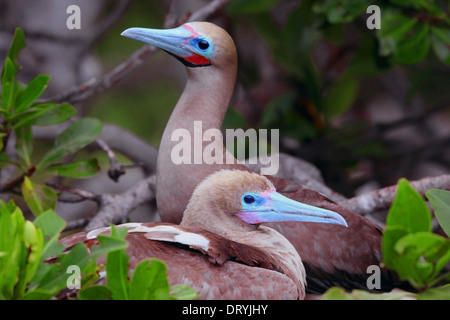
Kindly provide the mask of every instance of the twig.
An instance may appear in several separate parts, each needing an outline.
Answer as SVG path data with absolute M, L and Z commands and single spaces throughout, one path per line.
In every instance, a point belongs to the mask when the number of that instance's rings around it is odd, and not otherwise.
M 47 181 L 46 185 L 58 191 L 67 192 L 75 195 L 81 198 L 81 199 L 94 201 L 98 203 L 100 203 L 99 199 L 101 196 L 95 194 L 85 190 L 83 190 L 76 188 L 67 186 L 60 184 L 48 183 Z
M 156 193 L 155 195 L 156 176 L 153 175 L 141 181 L 131 188 L 121 194 L 104 194 L 99 197 L 100 203 L 99 209 L 97 213 L 88 224 L 85 229 L 87 231 L 107 226 L 111 223 L 115 224 L 118 223 L 122 223 L 126 221 L 130 212 L 136 208 L 155 199 Z
M 153 175 L 139 182 L 134 186 L 120 194 L 102 194 L 98 195 L 81 189 L 70 187 L 59 184 L 53 184 L 49 183 L 45 184 L 57 190 L 70 193 L 79 197 L 79 201 L 89 200 L 96 202 L 98 206 L 98 210 L 95 216 L 91 219 L 81 219 L 74 221 L 68 223 L 66 230 L 74 229 L 86 226 L 86 230 L 92 230 L 98 228 L 107 226 L 111 223 L 122 223 L 126 221 L 130 212 L 143 204 L 153 201 L 156 196 L 156 176 Z
M 379 211 L 388 209 L 392 203 L 397 191 L 397 186 L 394 185 L 360 195 L 344 201 L 339 202 L 340 205 L 354 212 L 364 215 L 370 214 Z M 446 190 L 450 190 L 450 175 L 440 175 L 442 176 L 424 178 L 416 181 L 410 182 L 413 187 L 421 194 L 424 195 L 427 190 L 434 188 Z
M 3 186 L 0 187 L 0 193 L 3 192 L 9 192 L 13 190 L 14 188 L 18 186 L 24 181 L 25 177 L 29 177 L 32 176 L 36 169 L 37 168 L 33 166 L 29 168 L 28 168 L 27 172 L 26 172 L 22 174 L 16 178 L 8 182 Z
M 102 139 L 98 138 L 96 142 L 100 147 L 102 149 L 105 151 L 108 157 L 110 163 L 110 167 L 108 171 L 108 175 L 113 181 L 118 182 L 119 177 L 124 174 L 125 174 L 125 171 L 123 167 L 118 161 L 113 151 L 112 150 Z

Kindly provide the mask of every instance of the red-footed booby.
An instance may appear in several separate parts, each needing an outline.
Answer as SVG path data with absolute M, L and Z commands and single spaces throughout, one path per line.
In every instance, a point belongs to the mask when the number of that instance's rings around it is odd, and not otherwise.
M 223 150 L 223 163 L 212 163 L 204 159 L 194 159 L 193 163 L 203 164 L 175 164 L 170 154 L 178 142 L 172 139 L 173 132 L 179 128 L 193 136 L 204 133 L 208 129 L 220 130 L 229 103 L 234 89 L 237 69 L 237 52 L 233 40 L 225 30 L 211 23 L 205 22 L 191 22 L 176 28 L 163 30 L 142 28 L 131 28 L 124 31 L 122 35 L 160 48 L 174 56 L 186 66 L 188 77 L 186 86 L 168 122 L 162 137 L 157 162 L 157 183 L 156 192 L 158 211 L 163 221 L 177 223 L 181 221 L 183 211 L 197 184 L 210 174 L 222 169 L 250 170 L 240 163 L 227 164 L 226 159 L 232 155 L 226 150 L 221 140 L 201 141 L 201 149 L 213 145 L 215 150 Z M 379 265 L 381 258 L 381 229 L 370 221 L 338 205 L 324 196 L 297 183 L 274 177 L 267 176 L 278 192 L 294 200 L 337 212 L 343 216 L 348 224 L 348 228 L 327 224 L 318 224 L 283 222 L 272 226 L 287 238 L 294 246 L 302 258 L 307 272 L 308 290 L 313 293 L 321 293 L 330 287 L 335 285 L 348 289 L 366 289 L 367 270 L 370 265 Z M 389 290 L 393 284 L 389 275 L 382 274 L 382 287 Z M 194 121 L 201 121 L 201 132 L 195 132 Z M 197 147 L 192 140 L 192 150 Z
M 165 223 L 131 223 L 120 225 L 119 228 L 128 228 L 127 240 L 129 244 L 127 250 L 130 257 L 130 270 L 134 270 L 135 266 L 143 259 L 151 257 L 160 259 L 168 265 L 168 278 L 171 285 L 183 283 L 191 286 L 200 294 L 202 299 L 303 299 L 305 295 L 306 274 L 300 257 L 290 242 L 278 232 L 261 224 L 269 222 L 288 221 L 295 223 L 310 222 L 332 224 L 344 229 L 347 225 L 344 219 L 337 213 L 297 202 L 277 193 L 272 183 L 263 176 L 245 171 L 233 170 L 222 170 L 209 176 L 196 187 L 185 211 L 180 225 Z M 70 247 L 79 242 L 84 242 L 91 247 L 98 234 L 107 233 L 109 228 L 100 228 L 87 233 L 77 233 L 61 240 L 64 245 Z

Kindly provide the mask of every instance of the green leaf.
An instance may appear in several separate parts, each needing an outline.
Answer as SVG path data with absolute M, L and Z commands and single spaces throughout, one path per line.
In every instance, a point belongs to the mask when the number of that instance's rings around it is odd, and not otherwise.
M 450 29 L 437 27 L 431 27 L 432 35 L 432 45 L 434 52 L 439 59 L 446 64 L 450 65 Z
M 397 185 L 397 193 L 388 214 L 386 221 L 386 227 L 383 234 L 382 243 L 382 250 L 383 260 L 387 267 L 401 273 L 404 268 L 408 268 L 404 261 L 395 249 L 395 244 L 403 237 L 411 233 L 420 232 L 431 232 L 431 214 L 423 198 L 409 183 L 406 179 L 400 179 Z
M 112 292 L 108 287 L 101 285 L 95 285 L 83 289 L 80 291 L 78 296 L 80 300 L 112 300 L 113 293 Z
M 130 282 L 130 299 L 134 300 L 163 299 L 167 299 L 170 297 L 169 290 L 169 285 L 167 279 L 167 266 L 161 261 L 157 259 L 145 259 L 136 266 L 133 276 Z
M 402 63 L 413 64 L 419 62 L 424 59 L 427 55 L 429 51 L 431 45 L 430 30 L 430 26 L 422 23 L 417 25 L 414 29 L 412 34 L 405 35 L 405 37 L 398 44 L 394 57 L 397 61 Z
M 382 28 L 377 32 L 377 36 L 380 42 L 380 55 L 390 55 L 395 53 L 398 47 L 398 43 L 402 41 L 405 35 L 416 25 L 417 21 L 406 16 L 400 13 L 392 11 L 388 11 L 384 14 L 382 14 L 381 22 Z
M 0 259 L 0 295 L 5 299 L 12 299 L 14 296 L 14 288 L 19 279 L 20 262 L 22 254 L 26 249 L 23 245 L 23 233 L 25 222 L 22 212 L 17 208 L 13 208 L 10 203 L 6 204 L 2 201 L 0 201 L 0 252 L 2 252 L 2 256 Z
M 56 206 L 57 200 L 57 196 L 56 192 L 52 189 L 46 186 L 33 183 L 28 177 L 25 177 L 22 186 L 22 194 L 26 203 L 34 215 L 37 217 L 45 211 L 50 209 L 54 210 Z
M 401 261 L 402 267 L 398 271 L 399 275 L 404 279 L 409 280 L 411 284 L 418 288 L 422 288 L 433 280 L 450 260 L 450 240 L 444 238 L 429 232 L 418 232 L 404 236 L 395 243 L 394 248 L 400 257 L 399 261 Z
M 33 289 L 26 292 L 24 298 L 26 300 L 50 300 L 54 295 L 55 294 L 48 290 L 35 289 Z
M 197 294 L 193 288 L 187 285 L 181 284 L 177 284 L 179 285 L 175 285 L 170 288 L 170 292 L 171 296 L 178 300 L 192 300 L 201 297 L 201 295 Z
M 67 120 L 76 114 L 76 110 L 72 106 L 68 104 L 62 104 L 60 105 L 52 103 L 47 103 L 43 104 L 38 104 L 30 108 L 25 112 L 16 115 L 11 118 L 11 121 L 14 123 L 12 128 L 16 129 L 26 125 L 32 125 L 45 126 L 59 123 Z
M 24 231 L 24 244 L 27 252 L 26 257 L 24 264 L 20 267 L 19 272 L 19 280 L 17 284 L 15 289 L 15 293 L 16 297 L 21 298 L 25 296 L 26 287 L 35 274 L 40 262 L 41 262 L 41 257 L 44 245 L 44 240 L 43 236 L 42 231 L 35 226 L 31 221 L 26 221 Z
M 24 160 L 26 167 L 30 168 L 31 166 L 31 156 L 33 148 L 33 140 L 31 128 L 30 126 L 24 126 L 15 130 L 16 138 L 17 138 L 16 149 L 17 153 L 20 158 Z
M 440 225 L 446 234 L 450 237 L 450 191 L 435 189 L 431 189 L 426 192 L 426 195 L 432 206 L 434 210 L 434 213 Z
M 92 160 L 83 161 L 67 164 L 60 164 L 52 165 L 48 167 L 43 169 L 42 172 L 48 172 L 53 173 L 59 176 L 68 177 L 81 178 L 94 176 L 96 174 L 100 171 L 100 167 L 97 159 L 90 159 Z
M 24 41 L 25 36 L 23 31 L 21 28 L 17 27 L 14 34 L 8 53 L 8 57 L 14 64 L 16 70 L 20 70 L 22 68 L 21 67 L 17 60 L 20 52 L 25 46 L 25 39 Z
M 367 8 L 367 2 L 363 0 L 346 1 L 332 0 L 325 0 L 318 4 L 314 4 L 312 8 L 314 13 L 325 13 L 329 22 L 332 23 L 339 23 L 348 22 L 363 14 Z
M 129 273 L 128 269 L 129 263 L 129 257 L 123 249 L 118 251 L 112 251 L 107 254 L 106 263 L 106 267 L 108 288 L 112 291 L 113 295 L 113 299 L 118 300 L 129 300 L 128 289 L 128 280 L 127 280 Z
M 408 292 L 392 293 L 384 293 L 380 294 L 376 293 L 372 293 L 362 290 L 354 290 L 351 292 L 347 292 L 345 289 L 337 287 L 333 287 L 328 290 L 322 295 L 321 300 L 400 300 L 404 298 L 413 298 L 416 296 L 413 294 Z
M 351 107 L 357 96 L 359 89 L 359 84 L 357 80 L 353 77 L 344 75 L 335 83 L 330 92 L 327 96 L 324 101 L 324 110 L 327 116 L 331 118 L 341 115 Z
M 63 219 L 52 210 L 47 210 L 37 217 L 34 222 L 35 226 L 41 229 L 43 233 L 45 240 L 45 244 L 42 255 L 44 260 L 49 257 L 58 255 L 64 250 L 64 246 L 58 242 L 59 237 L 61 232 L 63 231 L 67 224 L 65 220 Z
M 60 123 L 65 121 L 76 115 L 77 111 L 73 106 L 67 103 L 64 103 L 59 105 L 53 105 L 53 107 L 47 109 L 45 113 L 43 113 L 36 117 L 32 123 L 32 125 L 41 126 L 46 126 Z
M 409 233 L 425 231 L 423 232 L 431 232 L 431 214 L 423 198 L 411 185 L 407 180 L 402 178 L 399 181 L 397 185 L 397 194 L 389 211 L 386 222 L 386 226 L 401 226 Z
M 16 103 L 16 107 L 15 112 L 19 113 L 25 110 L 32 105 L 33 102 L 40 97 L 40 95 L 44 92 L 48 85 L 49 79 L 50 81 L 50 76 L 46 75 L 38 75 L 29 83 L 27 87 L 20 92 L 17 97 Z
M 50 151 L 45 154 L 41 161 L 36 168 L 40 168 L 46 165 L 59 160 L 68 155 L 76 152 L 94 141 L 100 133 L 102 129 L 102 124 L 99 120 L 91 118 L 83 118 L 73 123 L 57 138 L 53 147 Z
M 10 112 L 13 105 L 16 86 L 15 78 L 16 74 L 16 69 L 12 60 L 8 56 L 5 61 L 4 69 L 3 69 L 1 82 L 2 84 L 2 91 L 1 95 L 3 104 L 6 112 Z
M 422 292 L 418 295 L 418 299 L 421 300 L 450 300 L 450 284 L 449 284 L 436 288 L 430 288 Z

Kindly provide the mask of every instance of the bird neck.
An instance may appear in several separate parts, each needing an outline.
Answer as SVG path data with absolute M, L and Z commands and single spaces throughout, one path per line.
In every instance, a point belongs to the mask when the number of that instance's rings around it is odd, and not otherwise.
M 301 259 L 297 251 L 289 241 L 281 234 L 272 228 L 261 225 L 257 226 L 246 223 L 236 216 L 223 211 L 224 209 L 213 202 L 204 201 L 205 196 L 199 197 L 198 193 L 194 193 L 184 213 L 183 219 L 180 225 L 205 230 L 242 244 L 256 248 L 268 254 L 276 264 L 277 271 L 282 272 L 293 281 L 297 288 L 300 300 L 305 297 L 306 273 Z
M 306 284 L 306 272 L 302 260 L 294 246 L 281 234 L 277 231 L 271 228 L 262 225 L 253 231 L 236 237 L 235 241 L 260 248 L 273 257 L 282 272 L 294 282 L 297 288 L 300 300 L 304 300 L 306 292 L 305 290 Z
M 204 165 L 206 161 L 203 156 L 203 151 L 206 146 L 214 143 L 214 150 L 221 150 L 224 157 L 224 164 L 227 152 L 221 139 L 214 139 L 214 141 L 203 141 L 203 135 L 207 129 L 220 129 L 234 89 L 236 74 L 236 65 L 228 68 L 218 68 L 214 66 L 200 68 L 188 68 L 188 80 L 185 88 L 169 120 L 162 137 L 157 162 L 157 181 L 156 194 L 158 209 L 163 221 L 178 223 L 191 195 L 197 184 L 210 174 L 220 169 L 226 169 L 226 165 L 216 164 Z M 190 142 L 191 164 L 175 164 L 172 158 L 172 150 L 181 143 L 182 138 L 184 143 L 189 138 Z M 200 148 L 194 145 L 195 137 L 201 137 L 201 154 L 194 152 Z M 188 137 L 179 137 L 172 141 L 174 132 L 184 132 Z M 201 126 L 194 126 L 194 121 L 201 121 Z M 184 181 L 179 181 L 182 176 Z M 229 165 L 229 169 L 235 168 Z M 198 157 L 203 157 L 199 161 Z

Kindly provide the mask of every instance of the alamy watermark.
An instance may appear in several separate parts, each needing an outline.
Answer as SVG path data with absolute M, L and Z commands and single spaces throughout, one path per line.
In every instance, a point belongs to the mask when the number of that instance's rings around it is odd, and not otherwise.
M 203 131 L 203 125 L 202 121 L 194 121 L 193 126 L 193 137 L 190 130 L 182 128 L 177 129 L 172 132 L 171 137 L 171 142 L 179 142 L 171 149 L 171 160 L 175 165 L 186 164 L 228 164 L 245 163 L 254 164 L 261 163 L 261 168 L 260 173 L 264 175 L 273 175 L 277 173 L 279 169 L 279 129 L 270 129 L 270 145 L 271 151 L 269 156 L 268 149 L 269 144 L 268 141 L 269 137 L 267 129 L 248 129 L 245 131 L 242 129 L 226 129 L 225 139 L 226 141 L 226 149 L 223 145 L 223 134 L 219 129 L 211 128 Z M 230 153 L 236 150 L 236 158 Z
M 71 5 L 67 7 L 66 12 L 66 13 L 70 15 L 67 19 L 66 22 L 66 27 L 70 30 L 77 29 L 81 29 L 81 10 L 79 6 L 75 5 Z
M 67 269 L 65 273 L 70 274 L 66 280 L 66 284 L 67 288 L 71 290 L 75 289 L 79 290 L 81 287 L 81 271 L 79 266 L 77 265 L 70 265 Z
M 66 10 L 66 12 L 69 16 L 66 21 L 66 27 L 70 30 L 77 30 L 81 29 L 81 8 L 77 5 L 69 5 Z M 371 30 L 374 29 L 381 29 L 381 11 L 379 6 L 375 5 L 369 5 L 366 11 L 367 14 L 371 14 L 366 22 L 367 28 Z

